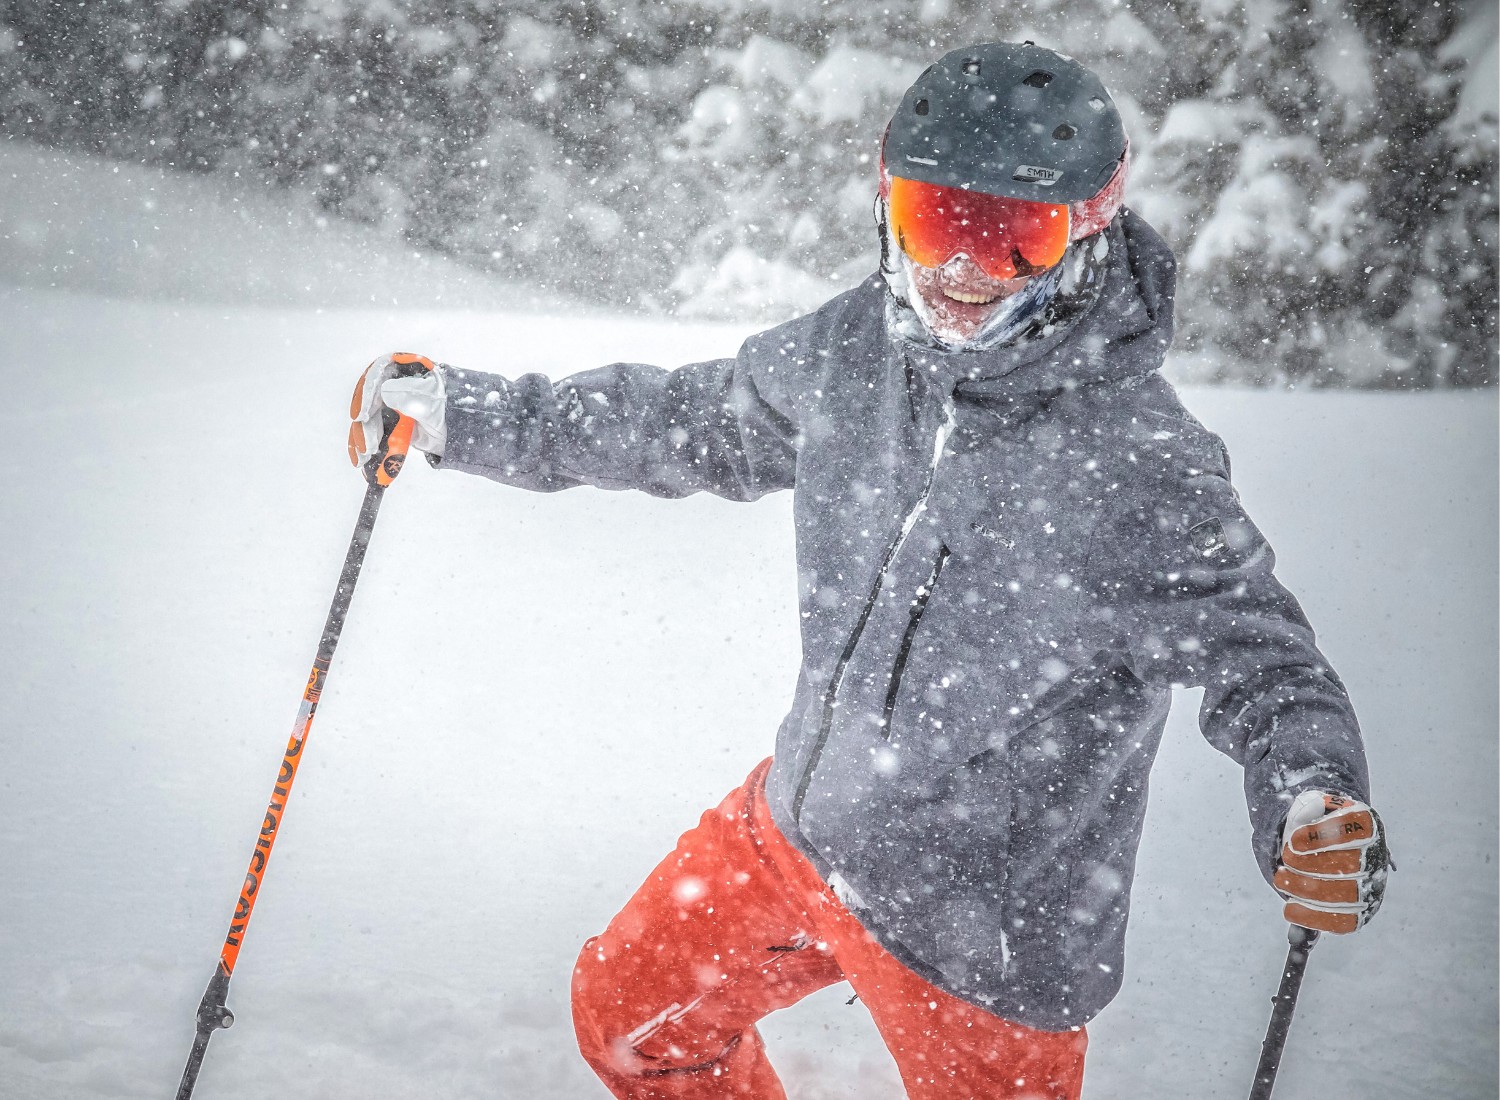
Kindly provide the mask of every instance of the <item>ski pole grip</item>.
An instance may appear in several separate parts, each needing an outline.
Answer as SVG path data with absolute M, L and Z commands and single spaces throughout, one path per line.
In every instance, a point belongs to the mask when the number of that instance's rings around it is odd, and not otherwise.
M 383 434 L 379 448 L 363 463 L 362 470 L 368 483 L 385 488 L 392 484 L 404 465 L 416 423 L 409 417 L 400 415 L 389 409 L 384 409 L 382 413 L 383 423 Z

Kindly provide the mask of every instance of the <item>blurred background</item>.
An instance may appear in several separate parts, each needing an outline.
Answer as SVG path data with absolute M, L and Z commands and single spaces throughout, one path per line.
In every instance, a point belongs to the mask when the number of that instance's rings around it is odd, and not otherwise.
M 0 0 L 0 134 L 64 150 L 301 191 L 326 215 L 360 223 L 540 292 L 689 317 L 767 322 L 803 312 L 874 270 L 872 212 L 878 135 L 903 88 L 933 58 L 974 39 L 1030 39 L 1072 55 L 1101 72 L 1126 116 L 1136 160 L 1128 200 L 1165 234 L 1185 265 L 1175 369 L 1189 380 L 1402 388 L 1486 385 L 1496 380 L 1497 6 L 1489 0 L 1078 0 L 1001 4 L 962 0 L 680 0 L 238 0 Z M 13 231 L 0 240 L 0 260 L 24 270 L 50 248 Z

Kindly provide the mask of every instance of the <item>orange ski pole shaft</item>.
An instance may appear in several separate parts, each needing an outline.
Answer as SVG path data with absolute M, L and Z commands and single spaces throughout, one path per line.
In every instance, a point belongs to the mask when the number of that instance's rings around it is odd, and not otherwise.
M 384 491 L 380 484 L 369 484 L 367 488 L 336 591 L 273 788 L 213 978 L 208 985 L 198 1009 L 195 1039 L 177 1094 L 178 1100 L 189 1100 L 209 1041 L 213 1031 L 231 1026 L 234 1018 L 225 1003 L 230 982 L 305 748 L 308 735 L 360 571 Z
M 228 987 L 259 892 L 327 676 L 340 637 L 385 489 L 400 471 L 411 436 L 412 422 L 387 410 L 385 438 L 379 451 L 364 464 L 367 488 L 313 663 L 239 896 L 213 977 L 207 986 L 197 1012 L 195 1036 L 177 1093 L 177 1100 L 190 1100 L 210 1038 L 216 1030 L 230 1027 L 235 1018 L 226 1006 Z

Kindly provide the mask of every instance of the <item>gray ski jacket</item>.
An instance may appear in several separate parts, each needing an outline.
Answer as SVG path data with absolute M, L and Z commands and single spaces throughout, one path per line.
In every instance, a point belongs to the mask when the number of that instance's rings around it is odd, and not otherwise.
M 1029 1027 L 1061 1031 L 1090 1020 L 1119 990 L 1129 895 L 1153 762 L 1174 684 L 1206 688 L 1199 721 L 1206 739 L 1243 766 L 1255 854 L 1269 879 L 1286 806 L 1303 789 L 1320 788 L 1368 800 L 1368 780 L 1355 713 L 1294 598 L 1273 577 L 1273 553 L 1236 498 L 1224 445 L 1189 414 L 1157 371 L 1172 336 L 1175 265 L 1168 247 L 1145 222 L 1126 210 L 1109 229 L 1112 256 L 1098 300 L 1067 329 L 1015 348 L 944 353 L 902 341 L 887 323 L 888 292 L 878 274 L 810 314 L 747 339 L 736 357 L 667 370 L 619 363 L 556 382 L 447 369 L 447 447 L 440 464 L 542 492 L 583 484 L 673 497 L 706 490 L 738 501 L 793 488 L 803 655 L 794 702 L 779 731 L 767 795 L 778 826 L 826 874 L 851 886 L 855 913 L 884 946 L 943 989 Z

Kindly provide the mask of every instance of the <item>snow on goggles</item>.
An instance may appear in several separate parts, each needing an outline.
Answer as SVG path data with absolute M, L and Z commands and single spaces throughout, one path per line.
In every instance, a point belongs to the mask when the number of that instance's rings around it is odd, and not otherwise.
M 1007 280 L 1034 275 L 1059 263 L 1070 240 L 1069 206 L 1017 199 L 890 176 L 887 200 L 890 229 L 903 252 L 922 267 L 938 267 L 962 252 L 994 280 Z

